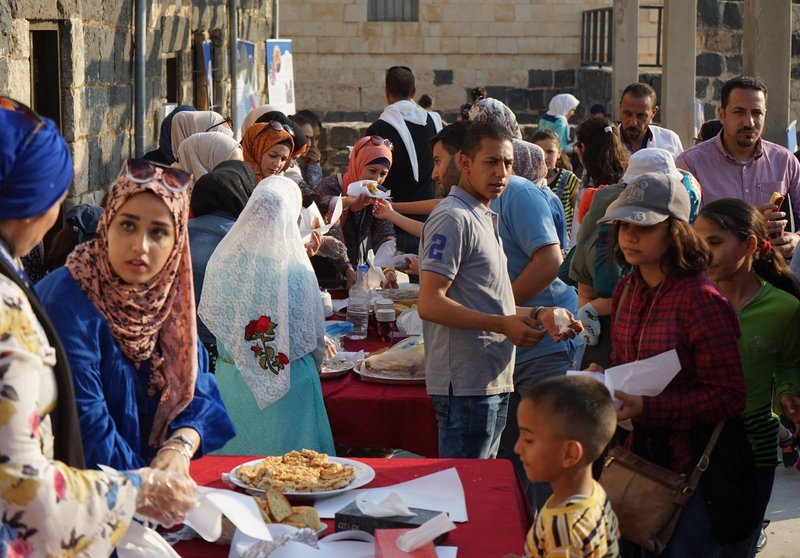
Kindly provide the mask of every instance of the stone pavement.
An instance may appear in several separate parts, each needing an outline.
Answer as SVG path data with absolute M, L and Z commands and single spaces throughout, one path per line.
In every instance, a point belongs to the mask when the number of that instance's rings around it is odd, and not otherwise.
M 757 554 L 758 558 L 797 558 L 800 554 L 800 472 L 793 468 L 785 468 L 781 465 L 776 470 L 775 481 L 770 502 L 765 518 L 772 521 L 766 530 L 768 539 L 768 543 L 762 552 Z

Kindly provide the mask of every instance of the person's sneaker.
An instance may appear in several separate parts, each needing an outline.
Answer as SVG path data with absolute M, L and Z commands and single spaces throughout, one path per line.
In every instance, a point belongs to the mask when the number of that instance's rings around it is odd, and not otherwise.
M 765 529 L 769 524 L 771 520 L 764 520 L 762 523 L 755 550 L 756 553 L 761 552 L 765 547 L 767 543 L 767 537 Z
M 786 468 L 789 468 L 796 465 L 800 457 L 800 453 L 794 442 L 793 431 L 788 430 L 786 438 L 780 441 L 780 445 L 783 463 Z

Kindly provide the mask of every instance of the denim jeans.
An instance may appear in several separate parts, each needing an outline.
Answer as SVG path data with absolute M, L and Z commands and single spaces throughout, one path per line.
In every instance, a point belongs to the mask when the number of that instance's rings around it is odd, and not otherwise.
M 523 466 L 519 458 L 513 450 L 519 436 L 519 430 L 517 420 L 517 410 L 521 400 L 521 394 L 525 393 L 535 383 L 550 377 L 564 375 L 568 369 L 574 368 L 573 351 L 568 352 L 564 351 L 541 356 L 515 366 L 514 376 L 515 392 L 510 395 L 508 413 L 509 419 L 502 434 L 498 454 L 500 458 L 509 459 L 512 463 L 525 488 L 532 509 L 539 510 L 552 493 L 550 483 L 533 483 L 528 480 Z
M 431 395 L 439 429 L 439 458 L 496 458 L 501 434 L 506 424 L 509 393 L 488 396 L 457 396 L 453 395 L 443 396 Z

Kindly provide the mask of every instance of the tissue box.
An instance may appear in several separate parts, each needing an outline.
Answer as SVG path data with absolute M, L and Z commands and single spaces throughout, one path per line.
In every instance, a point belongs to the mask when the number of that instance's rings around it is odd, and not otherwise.
M 408 508 L 417 515 L 413 516 L 404 516 L 374 517 L 364 515 L 358 508 L 355 502 L 351 502 L 348 506 L 336 512 L 334 520 L 334 531 L 360 530 L 372 534 L 381 529 L 409 529 L 418 527 L 427 521 L 440 514 L 442 512 L 423 509 L 413 508 Z M 439 544 L 446 539 L 448 534 L 444 533 L 435 539 L 434 543 Z
M 396 544 L 396 538 L 412 529 L 378 529 L 374 531 L 375 543 L 375 558 L 437 558 L 437 554 L 433 543 L 430 542 L 418 549 L 410 553 L 402 551 Z

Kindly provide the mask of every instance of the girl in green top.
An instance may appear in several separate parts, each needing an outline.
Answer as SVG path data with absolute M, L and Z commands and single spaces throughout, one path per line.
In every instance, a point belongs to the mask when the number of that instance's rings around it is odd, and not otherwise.
M 753 444 L 757 471 L 759 508 L 762 518 L 770 498 L 778 456 L 778 437 L 792 447 L 792 434 L 781 426 L 773 408 L 784 412 L 797 426 L 800 386 L 800 341 L 796 329 L 800 319 L 800 286 L 780 253 L 773 249 L 768 236 L 766 219 L 760 211 L 743 200 L 728 198 L 708 203 L 701 211 L 694 226 L 707 242 L 712 254 L 712 262 L 707 271 L 709 277 L 730 301 L 739 315 L 741 331 L 739 345 L 747 390 L 747 404 L 743 415 Z M 754 556 L 758 530 L 750 539 L 732 549 L 725 556 Z

